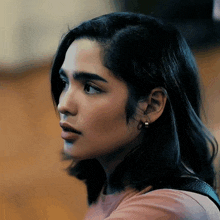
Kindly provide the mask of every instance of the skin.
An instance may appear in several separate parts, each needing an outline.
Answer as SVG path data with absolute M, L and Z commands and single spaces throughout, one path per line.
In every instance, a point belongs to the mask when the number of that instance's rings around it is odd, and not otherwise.
M 102 49 L 97 42 L 86 39 L 81 39 L 73 42 L 67 51 L 64 62 L 61 68 L 61 77 L 65 83 L 65 87 L 60 97 L 59 101 L 58 110 L 60 114 L 61 124 L 66 123 L 81 133 L 79 134 L 63 131 L 61 136 L 64 140 L 64 152 L 76 160 L 81 160 L 95 158 L 99 160 L 105 171 L 108 179 L 109 175 L 113 172 L 114 168 L 121 162 L 127 153 L 141 142 L 142 136 L 141 130 L 137 128 L 141 122 L 144 122 L 151 117 L 153 122 L 154 119 L 152 108 L 150 103 L 152 98 L 138 104 L 136 114 L 134 118 L 129 120 L 129 123 L 126 122 L 126 104 L 128 100 L 128 88 L 125 82 L 121 81 L 112 74 L 110 70 L 103 66 L 101 56 Z M 151 110 L 148 115 L 144 114 L 145 109 Z M 158 97 L 158 92 L 155 96 Z

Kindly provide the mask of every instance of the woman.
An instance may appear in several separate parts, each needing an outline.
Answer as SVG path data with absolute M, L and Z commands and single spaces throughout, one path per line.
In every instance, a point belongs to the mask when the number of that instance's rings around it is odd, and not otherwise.
M 85 182 L 87 186 L 89 209 L 85 219 L 220 219 L 219 211 L 215 205 L 208 197 L 195 193 L 172 189 L 160 189 L 173 182 L 179 177 L 189 176 L 203 180 L 212 186 L 214 182 L 214 172 L 212 162 L 217 150 L 215 139 L 211 136 L 201 121 L 200 116 L 201 99 L 200 94 L 199 77 L 193 56 L 185 41 L 176 29 L 164 24 L 156 19 L 142 14 L 126 13 L 112 13 L 85 22 L 68 32 L 60 44 L 53 64 L 51 76 L 52 94 L 60 115 L 60 125 L 63 130 L 61 135 L 64 140 L 64 156 L 74 161 L 68 170 L 70 174 Z M 209 154 L 209 145 L 213 150 Z

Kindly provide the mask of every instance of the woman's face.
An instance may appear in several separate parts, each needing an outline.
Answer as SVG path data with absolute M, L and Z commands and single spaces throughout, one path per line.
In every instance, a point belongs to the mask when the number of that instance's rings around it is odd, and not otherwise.
M 137 129 L 139 121 L 137 113 L 136 119 L 130 119 L 129 123 L 126 122 L 126 106 L 128 99 L 128 89 L 126 84 L 115 77 L 110 70 L 103 66 L 101 59 L 101 49 L 97 42 L 86 39 L 81 39 L 73 42 L 67 51 L 63 64 L 60 70 L 60 76 L 66 85 L 60 97 L 58 108 L 61 118 L 60 124 L 63 129 L 61 136 L 64 140 L 64 152 L 78 160 L 96 158 L 104 155 L 108 155 L 122 149 L 126 149 L 126 147 L 131 145 L 141 132 Z

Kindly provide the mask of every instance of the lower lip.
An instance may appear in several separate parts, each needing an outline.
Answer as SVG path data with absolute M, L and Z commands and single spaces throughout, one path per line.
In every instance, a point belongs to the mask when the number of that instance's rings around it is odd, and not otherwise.
M 73 132 L 62 131 L 61 136 L 64 140 L 71 140 L 72 141 L 77 139 L 79 135 Z

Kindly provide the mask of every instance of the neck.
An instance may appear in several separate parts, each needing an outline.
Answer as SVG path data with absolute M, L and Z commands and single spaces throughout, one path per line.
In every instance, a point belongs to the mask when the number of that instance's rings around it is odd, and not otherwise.
M 121 147 L 116 151 L 107 155 L 97 158 L 98 162 L 99 161 L 103 168 L 106 174 L 106 179 L 105 194 L 112 194 L 118 191 L 117 190 L 109 184 L 110 177 L 112 173 L 113 173 L 115 169 L 124 159 L 128 154 L 131 151 L 136 147 L 141 144 L 142 140 L 142 135 L 139 135 L 135 140 L 125 146 Z

